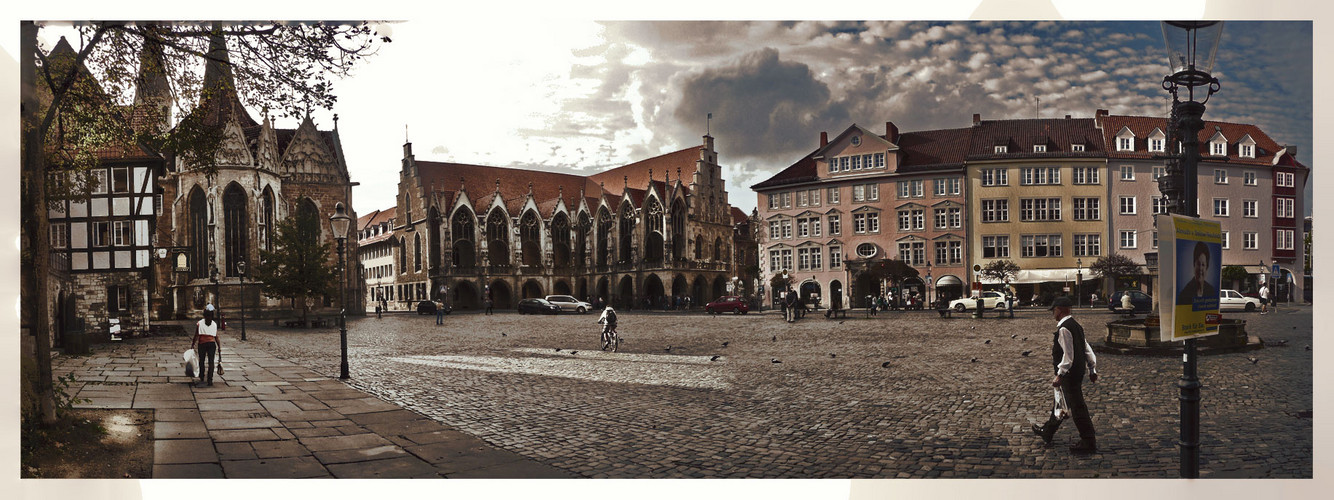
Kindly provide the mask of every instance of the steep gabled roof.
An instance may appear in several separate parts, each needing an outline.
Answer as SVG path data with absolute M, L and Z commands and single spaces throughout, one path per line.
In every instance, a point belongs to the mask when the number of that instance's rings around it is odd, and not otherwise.
M 604 182 L 610 192 L 617 193 L 624 185 L 644 187 L 648 185 L 650 171 L 654 180 L 663 181 L 670 175 L 673 180 L 684 176 L 688 178 L 694 174 L 702 146 L 693 146 L 684 149 L 607 170 L 589 177 L 593 182 Z M 683 181 L 688 185 L 690 181 Z
M 89 100 L 102 103 L 111 119 L 124 121 L 127 127 L 134 126 L 134 117 L 127 118 L 125 114 L 131 110 L 115 105 L 100 84 L 84 64 L 80 64 L 72 69 L 75 73 L 75 84 L 69 92 L 79 92 L 85 94 Z M 121 141 L 111 141 L 100 145 L 98 149 L 89 151 L 101 161 L 132 160 L 150 160 L 161 159 L 160 155 L 141 146 L 130 135 L 127 129 L 127 135 Z M 73 64 L 77 58 L 77 54 L 65 38 L 61 37 L 48 55 L 47 59 L 49 67 L 62 69 L 65 64 Z M 59 135 L 62 129 L 54 123 L 48 132 L 48 140 L 45 145 L 48 152 L 57 153 L 62 142 Z M 52 101 L 52 95 L 50 89 L 46 87 L 44 79 L 38 79 L 42 84 L 39 89 L 41 101 L 48 106 Z M 66 150 L 72 154 L 85 152 L 85 150 L 74 151 L 72 146 L 66 144 Z
M 751 190 L 759 190 L 774 187 L 818 180 L 817 165 L 814 156 L 819 149 L 804 156 L 796 162 L 766 180 L 751 186 Z

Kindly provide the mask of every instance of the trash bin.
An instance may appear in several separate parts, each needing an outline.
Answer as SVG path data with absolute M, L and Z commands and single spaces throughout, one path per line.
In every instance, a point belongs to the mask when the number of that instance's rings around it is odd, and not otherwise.
M 63 341 L 65 354 L 70 355 L 85 355 L 89 354 L 88 336 L 84 319 L 80 317 L 76 317 L 71 319 L 63 336 Z

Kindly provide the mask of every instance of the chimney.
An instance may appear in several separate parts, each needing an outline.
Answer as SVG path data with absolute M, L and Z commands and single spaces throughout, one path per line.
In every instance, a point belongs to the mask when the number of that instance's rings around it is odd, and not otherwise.
M 977 113 L 974 113 L 972 117 L 973 125 L 973 126 L 977 126 L 980 125 L 981 119 L 981 115 Z
M 1063 117 L 1067 120 L 1071 119 L 1071 115 L 1067 114 Z
M 1095 112 L 1095 128 L 1101 129 L 1103 125 L 1103 118 L 1108 117 L 1108 110 L 1104 109 L 1097 109 Z
M 1294 145 L 1284 145 L 1283 148 L 1286 149 L 1287 154 L 1291 155 L 1294 160 L 1297 158 L 1298 150 L 1298 146 Z
M 886 139 L 892 143 L 897 144 L 898 140 L 899 132 L 898 128 L 890 121 L 886 121 Z
M 828 142 L 828 136 L 827 132 L 823 131 L 820 134 L 820 146 L 823 147 L 827 146 Z

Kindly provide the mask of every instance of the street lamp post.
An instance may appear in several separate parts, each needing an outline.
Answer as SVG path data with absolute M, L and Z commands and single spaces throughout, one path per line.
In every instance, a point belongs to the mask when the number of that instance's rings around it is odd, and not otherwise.
M 928 260 L 926 263 L 926 293 L 924 297 L 926 304 L 930 304 L 933 303 L 931 299 L 931 293 L 933 282 L 933 278 L 931 272 L 931 262 Z
M 1075 291 L 1077 302 L 1076 307 L 1082 307 L 1082 302 L 1081 298 L 1082 294 L 1082 259 L 1077 258 L 1076 264 L 1077 266 L 1077 271 Z
M 344 247 L 351 218 L 347 214 L 342 203 L 338 202 L 335 207 L 335 213 L 329 218 L 332 231 L 338 244 L 337 248 L 339 260 L 340 288 L 340 334 L 341 352 L 340 379 L 349 379 L 348 353 L 346 319 L 346 284 Z
M 242 258 L 236 265 L 238 274 L 240 279 L 241 289 L 241 329 L 241 340 L 246 342 L 246 325 L 245 321 L 246 317 L 246 305 L 244 284 L 246 272 L 246 261 Z
M 1169 68 L 1172 73 L 1164 78 L 1162 85 L 1174 97 L 1167 144 L 1181 143 L 1180 155 L 1174 152 L 1166 156 L 1168 174 L 1159 178 L 1159 189 L 1168 201 L 1168 212 L 1197 217 L 1199 145 L 1199 134 L 1204 125 L 1202 117 L 1207 99 L 1221 88 L 1219 80 L 1211 75 L 1223 24 L 1219 21 L 1165 21 L 1161 24 L 1169 59 Z M 1199 416 L 1201 384 L 1198 380 L 1196 339 L 1185 339 L 1182 376 L 1178 384 L 1181 416 L 1180 440 L 1181 478 L 1199 478 Z M 1198 88 L 1203 92 L 1203 100 L 1197 101 L 1194 92 Z M 1187 94 L 1184 102 L 1179 99 L 1178 91 L 1184 88 Z
M 222 319 L 221 301 L 219 283 L 219 272 L 215 264 L 210 264 L 210 280 L 214 288 L 214 307 L 220 323 L 222 323 L 222 327 L 225 328 L 225 324 Z

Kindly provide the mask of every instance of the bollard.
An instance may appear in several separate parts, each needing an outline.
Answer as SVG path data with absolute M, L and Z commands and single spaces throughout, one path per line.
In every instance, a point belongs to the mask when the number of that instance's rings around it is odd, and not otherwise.
M 976 307 L 972 317 L 976 318 L 984 318 L 984 302 L 980 295 L 976 300 Z

